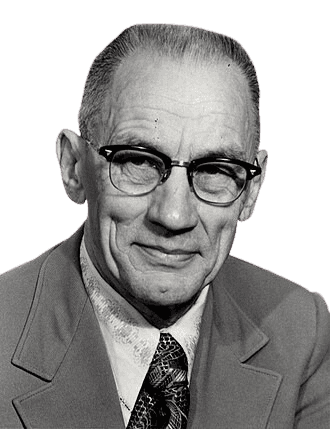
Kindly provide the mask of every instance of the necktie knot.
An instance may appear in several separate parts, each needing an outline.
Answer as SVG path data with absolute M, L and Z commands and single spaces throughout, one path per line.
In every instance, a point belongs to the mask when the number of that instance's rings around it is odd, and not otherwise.
M 167 392 L 165 391 L 177 387 L 188 385 L 187 378 L 188 365 L 187 358 L 184 351 L 178 342 L 168 333 L 160 333 L 160 340 L 149 369 L 147 377 L 147 380 L 152 388 L 158 391 Z

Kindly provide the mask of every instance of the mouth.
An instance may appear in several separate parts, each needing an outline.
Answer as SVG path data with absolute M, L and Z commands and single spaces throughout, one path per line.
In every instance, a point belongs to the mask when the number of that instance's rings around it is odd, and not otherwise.
M 171 267 L 172 266 L 176 268 L 181 265 L 191 262 L 191 260 L 197 256 L 198 252 L 194 250 L 190 250 L 178 248 L 168 248 L 161 246 L 148 245 L 140 244 L 135 244 L 135 245 L 148 261 L 152 264 L 157 265 L 163 265 L 167 267 Z

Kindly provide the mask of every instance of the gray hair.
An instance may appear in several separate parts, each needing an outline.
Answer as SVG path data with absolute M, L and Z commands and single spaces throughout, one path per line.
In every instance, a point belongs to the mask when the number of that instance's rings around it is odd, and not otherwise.
M 81 136 L 87 140 L 96 134 L 100 123 L 102 107 L 105 99 L 111 90 L 114 74 L 116 70 L 123 60 L 139 50 L 146 50 L 157 53 L 157 55 L 164 56 L 179 60 L 188 58 L 198 63 L 205 62 L 219 63 L 219 61 L 224 59 L 232 61 L 238 66 L 248 83 L 252 103 L 252 113 L 254 118 L 252 131 L 256 150 L 258 148 L 260 137 L 259 96 L 259 87 L 256 72 L 252 62 L 246 52 L 238 42 L 224 35 L 193 27 L 162 24 L 146 24 L 132 26 L 125 30 L 102 51 L 95 59 L 88 74 L 79 115 L 79 125 Z

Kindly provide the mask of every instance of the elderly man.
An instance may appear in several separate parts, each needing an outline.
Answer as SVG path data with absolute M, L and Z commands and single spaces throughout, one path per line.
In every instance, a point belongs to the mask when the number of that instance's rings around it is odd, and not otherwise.
M 258 149 L 259 137 L 258 83 L 253 65 L 242 47 L 230 38 L 195 28 L 159 25 L 141 25 L 127 29 L 96 58 L 88 76 L 79 117 L 81 137 L 66 129 L 60 133 L 56 147 L 64 185 L 69 197 L 76 203 L 88 202 L 88 217 L 84 226 L 69 239 L 33 261 L 1 276 L 1 384 L 0 428 L 195 428 L 305 428 L 330 428 L 330 335 L 329 314 L 321 298 L 277 276 L 229 256 L 238 220 L 244 221 L 251 216 L 265 173 L 267 153 Z

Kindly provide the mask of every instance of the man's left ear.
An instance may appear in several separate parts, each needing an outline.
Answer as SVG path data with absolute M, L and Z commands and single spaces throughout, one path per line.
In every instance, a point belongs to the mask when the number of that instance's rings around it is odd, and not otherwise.
M 265 177 L 268 154 L 264 149 L 258 152 L 257 158 L 262 171 L 261 175 L 257 176 L 251 180 L 246 191 L 246 195 L 242 205 L 241 210 L 239 217 L 239 220 L 242 221 L 249 219 L 253 212 L 257 199 L 260 189 Z

